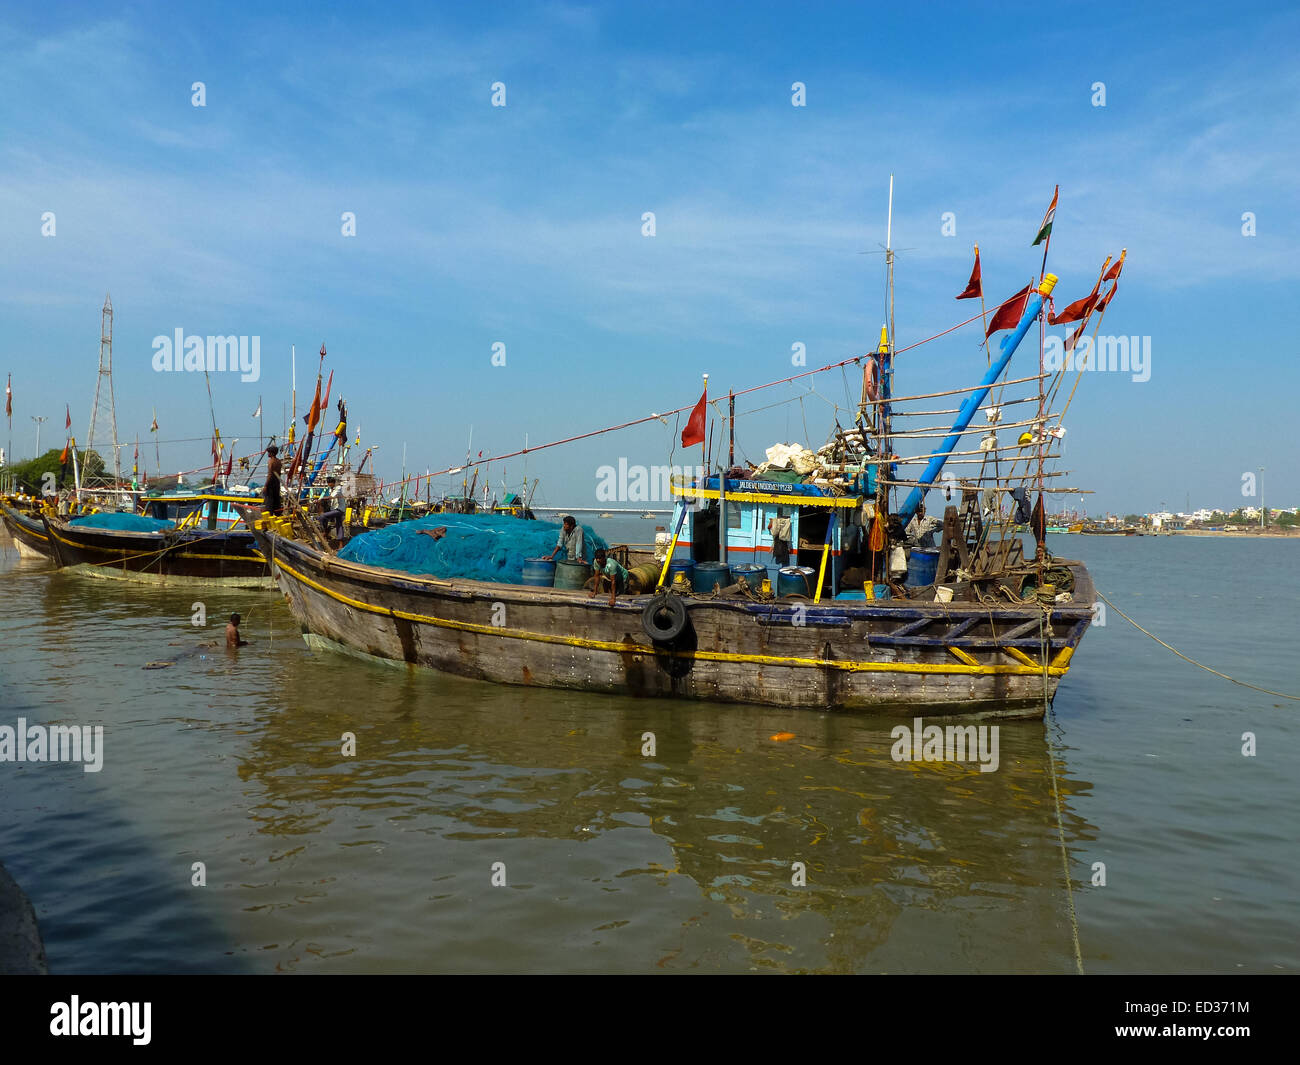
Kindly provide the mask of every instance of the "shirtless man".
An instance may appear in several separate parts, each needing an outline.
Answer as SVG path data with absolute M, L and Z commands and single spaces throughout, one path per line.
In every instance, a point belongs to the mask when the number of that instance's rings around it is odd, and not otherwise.
M 239 627 L 241 617 L 239 613 L 232 613 L 226 631 L 226 649 L 231 650 L 248 645 L 248 641 L 244 641 L 240 638 Z

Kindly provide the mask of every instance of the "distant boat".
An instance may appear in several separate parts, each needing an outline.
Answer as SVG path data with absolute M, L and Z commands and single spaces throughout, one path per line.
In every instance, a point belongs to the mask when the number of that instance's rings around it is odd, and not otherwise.
M 616 515 L 610 512 L 602 512 L 597 516 L 602 519 L 612 518 Z
M 658 516 L 653 512 L 648 511 L 641 514 L 641 518 L 646 519 L 653 519 Z

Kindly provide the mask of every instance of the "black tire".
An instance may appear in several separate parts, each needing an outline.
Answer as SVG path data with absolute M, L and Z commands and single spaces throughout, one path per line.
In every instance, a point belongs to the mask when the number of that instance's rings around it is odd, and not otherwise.
M 686 628 L 688 621 L 688 610 L 680 597 L 670 594 L 660 594 L 651 599 L 643 609 L 641 617 L 644 630 L 651 640 L 660 643 L 670 642 L 678 638 Z

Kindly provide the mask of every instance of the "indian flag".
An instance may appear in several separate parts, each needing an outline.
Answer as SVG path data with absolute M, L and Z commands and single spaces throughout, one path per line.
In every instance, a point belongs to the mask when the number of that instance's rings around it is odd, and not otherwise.
M 1050 237 L 1052 229 L 1059 196 L 1059 185 L 1056 185 L 1053 198 L 1040 226 L 1036 237 L 1030 246 L 1035 246 Z

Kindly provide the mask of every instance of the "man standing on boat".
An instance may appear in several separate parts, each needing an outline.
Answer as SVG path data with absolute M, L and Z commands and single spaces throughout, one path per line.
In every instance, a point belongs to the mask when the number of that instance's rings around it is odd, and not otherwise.
M 594 555 L 594 586 L 588 597 L 595 597 L 600 590 L 603 581 L 608 580 L 610 588 L 610 596 L 609 605 L 614 607 L 616 594 L 627 589 L 629 572 L 602 548 L 597 548 Z
M 567 515 L 563 518 L 562 527 L 557 537 L 555 549 L 548 558 L 554 560 L 557 554 L 563 549 L 566 553 L 566 560 L 585 562 L 584 529 L 576 523 L 576 519 L 572 515 Z
M 927 550 L 935 550 L 934 531 L 941 528 L 942 524 L 940 520 L 926 516 L 924 503 L 919 503 L 915 515 L 905 528 L 906 543 L 909 548 L 917 548 Z
M 327 493 L 323 498 L 323 506 L 328 507 L 321 514 L 322 525 L 326 527 L 335 526 L 335 538 L 341 540 L 343 535 L 343 491 L 335 477 L 327 477 Z
M 264 504 L 266 512 L 273 515 L 280 515 L 282 507 L 280 488 L 280 477 L 282 469 L 282 464 L 278 457 L 278 447 L 270 444 L 265 451 L 268 457 L 268 470 L 266 482 L 263 489 Z

